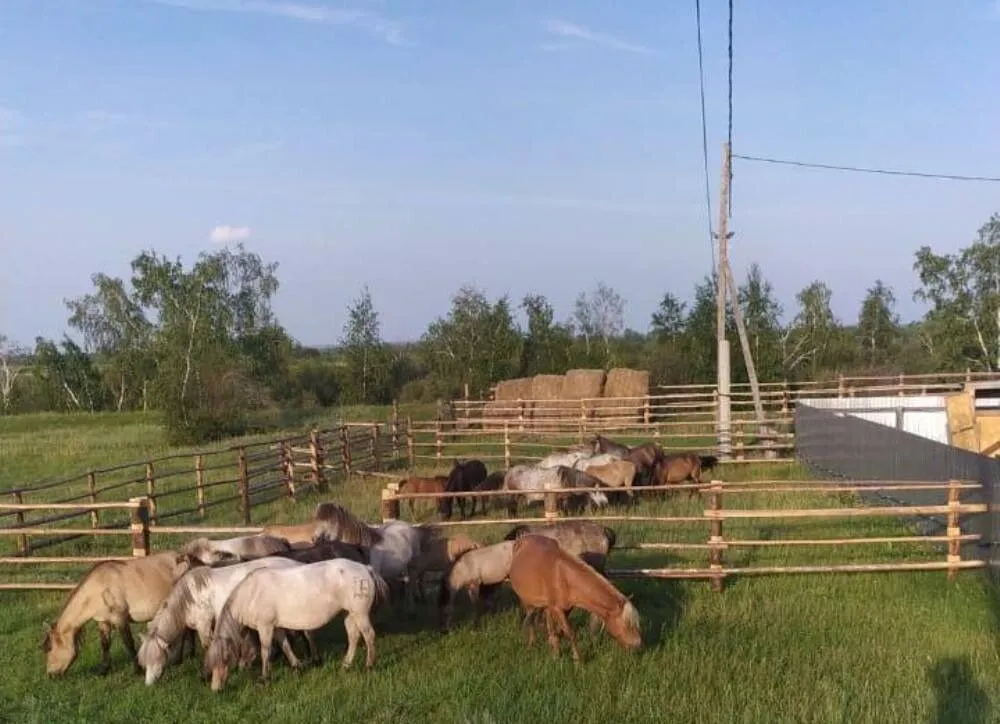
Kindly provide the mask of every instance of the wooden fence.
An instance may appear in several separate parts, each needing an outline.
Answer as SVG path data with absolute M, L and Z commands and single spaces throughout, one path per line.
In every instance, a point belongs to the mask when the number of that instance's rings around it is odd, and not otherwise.
M 304 434 L 179 455 L 172 455 L 89 470 L 76 475 L 4 491 L 8 502 L 0 506 L 0 536 L 16 536 L 16 549 L 7 552 L 21 557 L 30 556 L 32 552 L 90 535 L 115 535 L 129 527 L 130 520 L 113 514 L 129 507 L 120 501 L 142 497 L 148 500 L 150 524 L 155 526 L 168 521 L 194 522 L 205 518 L 209 510 L 222 506 L 234 506 L 246 526 L 251 524 L 255 507 L 313 490 L 326 493 L 330 478 L 358 473 L 374 473 L 395 468 L 401 462 L 400 457 L 407 434 L 406 426 L 395 419 L 387 423 L 347 423 L 331 429 L 316 429 Z M 79 527 L 80 518 L 89 518 L 89 528 Z
M 983 568 L 987 562 L 977 559 L 962 559 L 961 545 L 980 541 L 980 534 L 962 534 L 960 515 L 987 513 L 987 504 L 962 504 L 962 490 L 980 489 L 982 484 L 959 481 L 938 482 L 832 481 L 802 480 L 772 480 L 731 482 L 713 481 L 705 486 L 689 484 L 644 487 L 636 490 L 641 495 L 657 491 L 698 491 L 705 502 L 700 515 L 641 516 L 637 515 L 602 515 L 573 517 L 605 523 L 616 522 L 654 524 L 668 526 L 707 525 L 708 533 L 703 542 L 637 542 L 630 546 L 616 546 L 614 550 L 673 550 L 706 551 L 706 564 L 699 567 L 617 568 L 608 570 L 609 576 L 617 578 L 688 579 L 710 579 L 713 589 L 721 591 L 728 576 L 804 573 L 843 573 L 946 570 L 949 580 L 954 580 L 960 570 Z M 880 517 L 910 518 L 946 515 L 948 532 L 944 536 L 915 535 L 821 538 L 761 539 L 725 538 L 724 521 L 809 519 L 820 520 Z M 738 548 L 823 546 L 842 547 L 877 544 L 945 544 L 944 559 L 937 560 L 772 566 L 725 566 L 725 551 Z M 794 509 L 727 509 L 723 503 L 730 496 L 767 493 L 829 493 L 831 494 L 916 490 L 945 492 L 947 500 L 942 505 L 802 508 Z M 447 527 L 506 525 L 551 521 L 559 518 L 558 499 L 565 495 L 598 491 L 609 492 L 607 488 L 550 489 L 544 492 L 543 517 L 465 519 L 437 523 Z M 469 499 L 510 498 L 508 490 L 459 493 L 400 493 L 397 483 L 390 483 L 383 489 L 381 508 L 383 521 L 401 518 L 401 501 L 423 499 L 432 500 L 452 495 Z
M 513 464 L 538 461 L 555 450 L 584 443 L 598 432 L 630 444 L 650 440 L 656 442 L 667 452 L 692 451 L 707 453 L 717 450 L 712 423 L 662 422 L 645 426 L 603 425 L 581 420 L 573 427 L 555 428 L 529 425 L 524 420 L 504 421 L 481 428 L 458 425 L 450 420 L 424 421 L 410 421 L 407 425 L 406 444 L 409 467 L 449 467 L 453 458 L 477 457 L 487 463 L 494 461 L 508 468 Z M 790 431 L 773 432 L 763 437 L 744 430 L 733 432 L 732 458 L 726 462 L 792 462 L 794 455 L 794 433 Z
M 456 427 L 501 430 L 505 424 L 513 424 L 519 429 L 535 429 L 553 432 L 570 432 L 582 428 L 606 432 L 638 432 L 667 435 L 673 430 L 686 430 L 714 437 L 714 422 L 718 405 L 718 394 L 715 384 L 656 386 L 651 393 L 640 397 L 542 400 L 474 400 L 467 398 L 450 401 L 450 411 L 442 411 L 437 417 L 453 420 Z M 981 373 L 968 371 L 961 373 L 948 373 L 875 377 L 840 377 L 830 380 L 794 382 L 765 382 L 760 384 L 761 398 L 768 426 L 776 430 L 787 429 L 791 422 L 792 409 L 796 400 L 822 397 L 895 396 L 942 394 L 960 391 L 967 382 L 1000 381 L 1000 373 Z M 747 384 L 734 384 L 731 388 L 732 440 L 758 436 L 751 390 Z

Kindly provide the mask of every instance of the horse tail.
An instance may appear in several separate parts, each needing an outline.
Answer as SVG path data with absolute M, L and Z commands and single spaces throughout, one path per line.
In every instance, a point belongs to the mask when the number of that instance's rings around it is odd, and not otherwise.
M 375 595 L 372 608 L 373 612 L 381 606 L 390 601 L 391 595 L 390 589 L 388 584 L 384 577 L 379 574 L 376 570 L 369 565 L 367 567 L 372 577 L 375 589 Z
M 450 563 L 442 576 L 439 591 L 437 604 L 439 609 L 444 608 L 450 601 L 452 592 L 450 582 L 451 575 L 455 564 L 459 558 L 455 558 L 457 560 Z
M 717 456 L 711 455 L 698 455 L 703 470 L 711 470 L 718 464 L 718 460 Z
M 504 536 L 504 541 L 509 541 L 516 540 L 520 535 L 523 531 L 527 530 L 527 524 L 521 524 L 516 526 Z
M 603 530 L 608 541 L 608 546 L 609 550 L 614 547 L 617 539 L 615 531 L 611 528 L 607 527 L 604 527 Z

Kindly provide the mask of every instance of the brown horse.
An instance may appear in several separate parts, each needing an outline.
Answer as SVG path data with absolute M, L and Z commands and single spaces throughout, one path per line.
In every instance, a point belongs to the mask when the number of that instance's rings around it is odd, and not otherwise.
M 482 544 L 463 533 L 448 537 L 430 537 L 423 545 L 420 553 L 410 561 L 407 567 L 407 576 L 411 590 L 421 601 L 423 598 L 423 576 L 429 572 L 445 573 L 457 558 L 468 551 L 480 548 Z
M 509 575 L 510 584 L 525 611 L 524 626 L 528 628 L 528 646 L 534 645 L 535 631 L 530 621 L 538 612 L 545 611 L 548 640 L 554 656 L 558 657 L 560 653 L 558 629 L 570 642 L 573 660 L 578 663 L 580 659 L 575 637 L 565 614 L 573 608 L 581 608 L 600 618 L 611 636 L 626 648 L 635 652 L 642 644 L 639 615 L 633 604 L 605 578 L 581 560 L 566 551 L 554 539 L 536 535 L 527 535 L 515 540 Z
M 400 480 L 398 490 L 401 492 L 418 494 L 423 493 L 445 493 L 448 480 L 447 476 L 439 475 L 431 478 L 417 477 L 410 477 Z M 430 509 L 439 507 L 440 498 L 436 499 L 422 499 L 421 502 L 429 504 Z M 407 500 L 411 516 L 413 516 L 415 503 L 419 501 L 412 499 Z
M 625 459 L 633 463 L 636 467 L 636 478 L 640 480 L 644 481 L 648 484 L 652 482 L 656 463 L 664 456 L 664 452 L 660 446 L 654 442 L 646 442 L 641 445 L 631 448 L 629 453 Z
M 46 624 L 42 648 L 46 655 L 46 671 L 49 676 L 62 675 L 72 664 L 78 655 L 80 634 L 84 625 L 91 620 L 98 622 L 102 657 L 97 673 L 106 674 L 110 668 L 110 636 L 113 629 L 117 629 L 138 673 L 143 672 L 137 661 L 137 651 L 130 627 L 130 622 L 144 622 L 152 620 L 174 584 L 189 568 L 189 562 L 170 549 L 147 556 L 125 561 L 107 561 L 99 563 L 88 571 L 69 595 L 54 625 Z
M 712 469 L 718 464 L 718 457 L 711 455 L 701 455 L 693 453 L 675 453 L 664 456 L 654 464 L 653 473 L 653 484 L 660 485 L 680 484 L 688 480 L 698 485 L 703 485 L 701 473 Z M 694 496 L 698 491 L 692 487 L 689 491 L 689 498 Z
M 267 526 L 262 530 L 261 535 L 285 539 L 295 548 L 311 545 L 320 526 L 317 520 L 313 520 L 299 524 L 286 524 L 288 525 L 276 524 Z
M 336 540 L 321 539 L 307 547 L 294 547 L 288 550 L 278 552 L 272 555 L 290 559 L 302 563 L 311 563 L 338 558 L 346 558 L 366 565 L 371 561 L 368 549 L 363 546 L 351 544 Z
M 590 465 L 583 468 L 586 473 L 598 479 L 606 486 L 623 489 L 630 499 L 633 495 L 632 488 L 637 471 L 636 466 L 628 460 L 618 460 L 600 465 Z

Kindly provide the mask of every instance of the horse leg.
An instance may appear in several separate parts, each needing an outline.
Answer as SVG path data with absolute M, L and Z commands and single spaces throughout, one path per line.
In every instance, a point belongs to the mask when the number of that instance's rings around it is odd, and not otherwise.
M 552 651 L 553 658 L 558 658 L 560 654 L 559 638 L 554 623 L 552 611 L 550 608 L 545 608 L 545 617 L 547 636 L 548 642 Z
M 102 676 L 107 674 L 110 669 L 110 639 L 112 628 L 110 623 L 102 621 L 98 625 L 100 639 L 101 655 L 101 659 L 100 663 L 96 669 L 97 674 Z
M 575 636 L 566 617 L 565 611 L 560 608 L 551 609 L 552 615 L 565 636 L 569 641 L 574 662 L 580 663 L 580 656 Z
M 353 614 L 350 614 L 344 618 L 344 624 L 348 639 L 348 646 L 347 651 L 341 665 L 342 669 L 346 670 L 350 668 L 353 662 L 355 656 L 360 632 Z
M 320 661 L 320 653 L 316 645 L 314 633 L 313 631 L 303 631 L 302 633 L 306 640 L 308 648 L 309 663 L 314 664 L 318 664 Z
M 275 632 L 275 637 L 290 666 L 295 669 L 301 669 L 302 663 L 296 655 L 289 641 L 289 637 L 285 631 L 279 628 Z
M 364 639 L 366 651 L 366 670 L 371 669 L 375 661 L 375 632 L 368 616 L 362 613 L 357 615 L 357 627 Z
M 261 662 L 261 673 L 260 680 L 264 681 L 268 680 L 270 672 L 270 653 L 274 635 L 274 629 L 267 625 L 262 625 L 258 632 L 260 642 Z
M 603 622 L 600 617 L 593 613 L 590 614 L 589 629 L 591 633 L 596 633 L 600 628 Z
M 473 582 L 468 589 L 468 594 L 473 607 L 473 626 L 474 628 L 478 626 L 481 612 L 480 609 L 481 604 L 480 593 L 480 586 L 479 582 Z
M 527 628 L 527 647 L 533 647 L 535 643 L 535 623 L 533 620 L 538 609 L 532 609 L 527 609 L 522 624 L 522 629 Z
M 138 662 L 137 649 L 128 620 L 127 619 L 119 626 L 119 631 L 125 646 L 132 661 L 133 669 L 136 673 L 141 675 L 144 671 Z

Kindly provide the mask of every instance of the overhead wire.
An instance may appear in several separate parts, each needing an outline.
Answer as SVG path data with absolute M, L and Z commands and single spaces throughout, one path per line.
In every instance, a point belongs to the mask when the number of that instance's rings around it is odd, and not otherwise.
M 732 158 L 746 161 L 807 168 L 848 172 L 948 180 L 995 183 L 1000 182 L 1000 177 L 952 174 L 868 167 L 807 162 L 795 160 L 745 154 L 737 154 L 733 153 Z
M 712 259 L 712 269 L 716 269 L 715 236 L 712 223 L 712 209 L 710 183 L 708 155 L 707 124 L 703 56 L 701 13 L 700 0 L 695 0 L 697 35 L 697 42 L 701 112 L 702 139 L 706 206 L 707 210 L 708 238 Z

